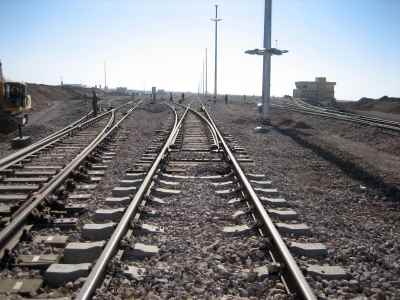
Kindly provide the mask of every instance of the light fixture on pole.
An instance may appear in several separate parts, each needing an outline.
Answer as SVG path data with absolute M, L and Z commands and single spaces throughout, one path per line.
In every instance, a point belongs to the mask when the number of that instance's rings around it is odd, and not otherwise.
M 261 131 L 265 129 L 262 125 L 266 125 L 270 123 L 270 92 L 271 70 L 271 55 L 281 55 L 288 52 L 288 50 L 282 50 L 275 48 L 271 48 L 271 38 L 272 16 L 272 0 L 265 0 L 264 30 L 264 49 L 259 49 L 249 50 L 245 51 L 246 54 L 257 55 L 263 55 L 263 70 L 262 93 L 262 122 L 261 127 L 257 127 L 256 130 Z
M 214 79 L 214 100 L 216 100 L 217 94 L 217 64 L 218 42 L 218 22 L 222 21 L 222 19 L 219 19 L 218 16 L 218 5 L 215 5 L 215 18 L 211 19 L 214 23 L 215 21 L 215 60 Z

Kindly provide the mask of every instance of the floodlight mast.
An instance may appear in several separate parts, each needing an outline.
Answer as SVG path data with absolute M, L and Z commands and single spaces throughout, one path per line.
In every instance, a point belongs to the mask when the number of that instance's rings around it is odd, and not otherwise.
M 271 48 L 271 41 L 272 19 L 272 0 L 265 0 L 264 30 L 264 49 L 257 49 L 249 50 L 245 51 L 246 54 L 257 55 L 263 55 L 263 70 L 262 93 L 262 114 L 261 118 L 264 125 L 270 123 L 270 92 L 271 70 L 271 55 L 281 55 L 288 52 L 287 50 L 282 50 L 275 48 Z
M 222 19 L 218 19 L 218 5 L 215 5 L 215 18 L 211 20 L 215 22 L 215 60 L 214 79 L 214 99 L 218 98 L 217 97 L 217 59 L 218 43 L 217 45 L 218 39 L 218 22 L 221 21 L 222 21 Z
M 202 82 L 202 94 L 204 97 L 205 93 L 205 62 L 203 58 L 202 67 L 202 80 L 201 78 Z
M 208 69 L 207 52 L 207 48 L 205 48 L 205 97 L 207 97 L 208 93 Z
M 270 91 L 271 69 L 271 55 L 270 51 L 266 51 L 266 49 L 271 49 L 271 30 L 272 24 L 271 20 L 272 16 L 272 0 L 266 0 L 265 3 L 264 28 L 264 42 L 263 65 L 263 72 L 262 95 L 263 100 L 262 115 L 262 123 L 270 123 Z
M 106 66 L 106 61 L 104 61 L 104 90 L 107 90 L 107 81 Z

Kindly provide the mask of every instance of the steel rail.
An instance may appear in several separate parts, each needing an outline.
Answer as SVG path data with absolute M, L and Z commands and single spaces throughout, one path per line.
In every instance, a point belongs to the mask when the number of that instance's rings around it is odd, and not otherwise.
M 207 118 L 206 118 L 198 112 L 193 109 L 189 108 L 189 110 L 200 118 L 205 122 L 206 122 L 211 133 L 213 138 L 214 143 L 216 146 L 219 151 L 220 146 L 218 141 L 218 137 L 216 132 L 214 128 Z M 178 105 L 182 107 L 187 108 L 186 106 L 179 104 Z
M 368 116 L 354 113 L 337 110 L 316 106 L 298 99 L 293 99 L 294 104 L 286 104 L 293 109 L 303 109 L 308 111 L 341 117 L 349 121 L 364 124 L 370 126 L 379 127 L 392 130 L 398 131 L 397 128 L 400 129 L 400 122 L 373 117 Z
M 339 114 L 342 115 L 352 117 L 363 120 L 380 123 L 387 125 L 391 125 L 395 126 L 400 127 L 400 122 L 389 120 L 384 119 L 356 113 L 345 111 L 337 110 L 329 108 L 321 107 L 314 105 L 308 103 L 302 100 L 297 99 L 293 101 L 296 103 L 294 104 L 303 108 L 320 111 Z
M 239 178 L 245 191 L 255 208 L 264 228 L 267 232 L 272 242 L 276 249 L 276 253 L 280 259 L 279 260 L 284 263 L 284 267 L 289 278 L 287 278 L 291 288 L 296 292 L 296 296 L 299 299 L 316 300 L 317 298 L 305 278 L 299 267 L 274 224 L 254 190 L 229 147 L 215 123 L 204 106 L 202 108 L 207 117 L 213 125 L 217 133 L 223 149 L 230 161 L 238 178 Z
M 220 144 L 218 140 L 218 136 L 216 131 L 214 127 L 207 118 L 206 118 L 198 112 L 192 109 L 189 110 L 203 120 L 207 124 L 210 131 L 212 135 L 214 142 L 214 143 L 219 151 L 220 145 Z
M 24 155 L 32 152 L 32 151 L 45 144 L 51 139 L 55 136 L 56 136 L 71 128 L 76 126 L 83 121 L 91 114 L 89 113 L 84 116 L 76 121 L 57 131 L 32 144 L 5 157 L 1 159 L 0 160 L 0 171 L 9 166 L 5 166 L 5 165 L 10 163 L 12 164 L 16 163 L 15 160 Z
M 20 211 L 11 221 L 7 226 L 0 231 L 0 252 L 2 253 L 8 242 L 12 237 L 12 235 L 20 229 L 27 218 L 31 213 L 46 197 L 48 195 L 58 187 L 89 153 L 88 151 L 110 127 L 114 120 L 114 110 L 110 119 L 108 123 L 92 142 L 58 174 L 52 178 L 50 182 L 35 193 L 23 204 L 23 208 Z M 87 155 L 83 154 L 87 153 Z
M 175 131 L 173 135 L 169 146 L 175 145 L 177 137 L 179 133 L 180 129 L 182 126 L 182 122 L 177 123 L 175 122 L 177 125 L 175 126 L 177 126 Z M 180 106 L 185 107 L 179 104 L 176 105 Z
M 343 121 L 351 122 L 369 126 L 374 127 L 400 132 L 400 127 L 393 126 L 389 125 L 381 124 L 374 122 L 357 119 L 349 116 L 340 115 L 339 113 L 331 113 L 319 111 L 303 108 L 292 106 L 286 106 L 274 104 L 271 106 L 276 109 L 288 110 L 300 113 L 312 115 L 322 117 L 335 119 Z
M 70 124 L 56 132 L 38 141 L 31 145 L 24 148 L 5 157 L 0 160 L 0 172 L 15 164 L 19 162 L 29 156 L 36 153 L 46 147 L 52 144 L 74 130 L 81 128 L 86 125 L 99 119 L 102 118 L 116 110 L 120 109 L 125 106 L 131 104 L 129 102 L 114 109 L 103 113 L 95 117 L 85 121 L 85 119 L 89 117 L 91 113 L 87 114 L 78 120 Z
M 96 289 L 101 283 L 109 261 L 112 259 L 113 255 L 118 248 L 119 243 L 123 238 L 130 225 L 131 220 L 138 210 L 139 206 L 148 190 L 149 187 L 153 180 L 153 178 L 157 171 L 161 162 L 163 161 L 164 157 L 172 142 L 176 132 L 180 127 L 187 113 L 188 109 L 186 109 L 178 123 L 178 117 L 176 111 L 171 107 L 175 114 L 175 120 L 173 128 L 168 138 L 144 179 L 121 219 L 117 227 L 108 241 L 103 251 L 79 292 L 76 299 L 83 300 L 90 300 Z
M 7 168 L 19 162 L 29 156 L 36 153 L 46 147 L 52 144 L 60 139 L 74 130 L 81 128 L 87 125 L 112 113 L 110 110 L 94 118 L 88 120 L 83 123 L 76 121 L 74 125 L 70 125 L 51 135 L 41 140 L 36 143 L 6 157 L 0 161 L 0 172 Z
M 127 112 L 123 118 L 113 126 L 115 119 L 115 109 L 111 111 L 111 117 L 109 121 L 102 131 L 97 136 L 91 143 L 54 177 L 51 180 L 48 184 L 30 197 L 24 205 L 24 209 L 12 219 L 8 225 L 0 231 L 0 252 L 2 253 L 7 244 L 15 233 L 22 228 L 25 221 L 30 215 L 33 210 L 50 194 L 61 185 L 64 180 L 70 175 L 72 171 L 76 169 L 91 152 L 107 137 L 113 132 L 128 115 L 138 107 L 141 103 L 139 102 Z
M 18 155 L 11 160 L 7 162 L 3 165 L 0 165 L 0 171 L 2 171 L 13 165 L 14 165 L 26 158 L 36 153 L 53 144 L 61 139 L 73 131 L 79 129 L 96 121 L 113 112 L 110 111 L 96 117 L 88 120 L 83 123 L 78 124 L 73 127 L 68 128 L 49 138 L 44 139 L 42 143 L 37 143 L 39 144 L 34 145 L 25 152 Z

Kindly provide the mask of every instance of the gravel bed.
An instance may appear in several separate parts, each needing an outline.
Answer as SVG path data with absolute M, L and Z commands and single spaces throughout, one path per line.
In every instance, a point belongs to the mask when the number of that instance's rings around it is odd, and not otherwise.
M 142 299 L 257 299 L 266 295 L 285 295 L 278 278 L 269 277 L 264 279 L 257 277 L 254 268 L 270 263 L 262 249 L 264 245 L 259 237 L 248 233 L 237 236 L 226 235 L 222 231 L 223 227 L 234 225 L 231 219 L 234 209 L 227 206 L 227 199 L 215 195 L 213 186 L 203 180 L 186 180 L 179 186 L 183 193 L 176 197 L 165 198 L 167 204 L 156 208 L 160 213 L 158 217 L 144 218 L 140 221 L 164 229 L 164 233 L 156 234 L 142 234 L 136 230 L 131 244 L 138 242 L 157 246 L 161 249 L 157 256 L 141 261 L 125 261 L 124 263 L 145 269 L 143 280 L 133 280 L 122 274 L 121 270 L 117 268 L 109 287 L 98 292 L 96 299 L 125 299 L 131 297 Z
M 329 132 L 339 132 L 349 139 L 358 136 L 357 142 L 371 148 L 378 149 L 384 148 L 385 140 L 380 134 L 370 129 L 354 127 L 336 122 L 294 115 L 286 112 L 274 111 L 273 128 L 266 134 L 256 134 L 253 129 L 258 125 L 254 120 L 256 113 L 252 106 L 231 104 L 227 106 L 218 104 L 211 109 L 219 124 L 225 128 L 224 132 L 234 135 L 255 161 L 256 166 L 248 170 L 260 173 L 264 173 L 273 181 L 274 187 L 278 188 L 291 205 L 300 215 L 302 220 L 310 226 L 314 238 L 328 246 L 329 257 L 319 262 L 342 266 L 348 271 L 349 279 L 332 281 L 321 280 L 309 278 L 311 284 L 320 298 L 325 299 L 370 299 L 400 299 L 399 265 L 400 257 L 399 245 L 400 229 L 399 204 L 388 200 L 382 191 L 359 180 L 349 171 L 338 167 L 335 162 L 321 157 L 315 149 L 302 146 L 311 144 L 317 145 L 326 151 L 336 152 L 321 141 L 320 135 L 325 133 L 325 138 L 329 140 Z M 291 129 L 297 129 L 296 134 L 309 143 L 302 144 L 281 129 L 292 123 Z M 398 146 L 397 137 L 392 137 L 385 148 L 388 153 L 396 150 Z M 369 138 L 368 134 L 374 134 L 378 139 Z

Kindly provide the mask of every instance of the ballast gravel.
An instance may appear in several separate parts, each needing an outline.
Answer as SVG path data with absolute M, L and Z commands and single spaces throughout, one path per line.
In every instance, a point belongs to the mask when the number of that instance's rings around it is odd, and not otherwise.
M 315 145 L 335 156 L 346 155 L 346 143 L 339 155 L 337 148 L 328 148 L 326 143 L 322 142 L 318 135 L 328 132 L 333 133 L 333 127 L 329 128 L 330 121 L 304 116 L 299 117 L 282 111 L 273 110 L 272 126 L 268 132 L 263 134 L 255 133 L 257 113 L 252 105 L 231 104 L 227 105 L 217 104 L 210 109 L 224 132 L 232 134 L 248 152 L 255 161 L 253 171 L 266 174 L 301 217 L 311 228 L 313 241 L 325 243 L 328 247 L 329 256 L 319 262 L 345 267 L 349 275 L 347 279 L 330 281 L 323 279 L 307 277 L 320 299 L 400 299 L 400 243 L 400 230 L 399 203 L 387 196 L 374 186 L 369 186 L 367 182 L 360 181 L 351 171 L 339 167 L 334 160 L 328 160 L 313 148 L 306 146 Z M 358 143 L 393 154 L 399 145 L 399 139 L 391 136 L 386 146 L 382 135 L 375 130 L 359 128 L 335 121 L 335 132 L 344 132 L 347 137 L 357 136 L 360 131 L 364 136 L 357 139 Z M 367 132 L 378 134 L 377 139 L 372 142 L 373 135 L 368 138 Z M 296 136 L 285 134 L 285 130 L 294 131 Z M 300 145 L 298 137 L 308 142 Z M 306 260 L 299 260 L 301 266 Z M 324 138 L 330 140 L 328 133 Z
M 95 299 L 124 299 L 128 297 L 143 299 L 258 299 L 265 297 L 276 297 L 272 299 L 287 299 L 284 289 L 277 277 L 272 276 L 258 277 L 255 267 L 266 266 L 272 263 L 267 257 L 262 239 L 254 233 L 244 233 L 237 235 L 230 235 L 222 232 L 223 227 L 235 225 L 231 218 L 235 210 L 227 204 L 228 199 L 215 195 L 215 188 L 206 180 L 192 179 L 183 181 L 179 187 L 183 194 L 177 196 L 163 198 L 167 203 L 161 206 L 153 207 L 161 213 L 158 217 L 141 218 L 139 222 L 148 223 L 163 229 L 165 233 L 143 234 L 135 230 L 133 237 L 130 241 L 131 246 L 135 243 L 142 243 L 159 247 L 159 254 L 144 260 L 124 260 L 121 269 L 116 268 L 109 286 L 105 287 L 98 292 Z M 141 279 L 137 280 L 122 275 L 124 264 L 132 265 L 145 270 Z

